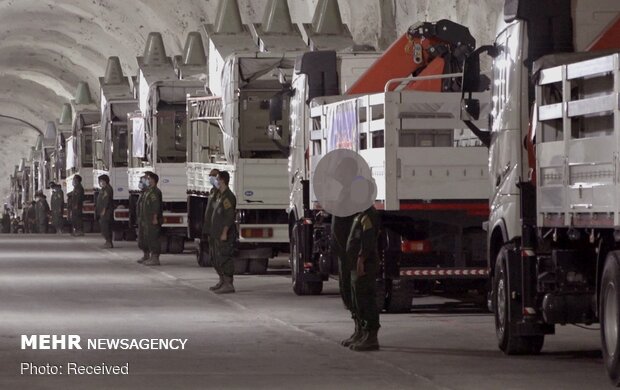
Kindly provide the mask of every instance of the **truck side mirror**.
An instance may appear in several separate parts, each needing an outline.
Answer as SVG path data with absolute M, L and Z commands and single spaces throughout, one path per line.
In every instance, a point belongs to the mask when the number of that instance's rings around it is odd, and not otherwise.
M 279 93 L 270 98 L 269 103 L 269 120 L 270 124 L 274 124 L 283 119 L 283 104 L 284 100 L 282 94 Z

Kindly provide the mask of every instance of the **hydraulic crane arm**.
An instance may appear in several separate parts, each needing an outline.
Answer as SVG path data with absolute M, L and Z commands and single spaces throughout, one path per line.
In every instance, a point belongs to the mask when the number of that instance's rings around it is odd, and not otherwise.
M 346 95 L 376 93 L 384 91 L 385 85 L 389 80 L 411 76 L 429 76 L 461 72 L 464 60 L 475 48 L 476 43 L 468 28 L 459 24 L 444 19 L 435 23 L 425 22 L 413 25 L 409 28 L 407 32 L 391 45 L 384 53 L 347 91 Z M 427 91 L 460 91 L 460 80 L 449 78 L 411 82 L 403 89 Z M 397 85 L 389 89 L 394 90 Z

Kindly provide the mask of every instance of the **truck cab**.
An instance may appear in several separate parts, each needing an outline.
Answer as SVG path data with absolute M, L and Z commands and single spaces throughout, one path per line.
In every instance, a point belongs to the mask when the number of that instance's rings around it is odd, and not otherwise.
M 113 189 L 113 196 L 115 205 L 114 216 L 115 223 L 113 229 L 115 239 L 121 239 L 134 240 L 136 235 L 135 231 L 129 223 L 128 159 L 128 114 L 136 111 L 138 107 L 138 101 L 134 98 L 127 78 L 123 74 L 118 57 L 109 57 L 105 75 L 100 81 L 100 90 L 101 116 L 100 123 L 93 128 L 94 145 L 93 162 L 93 180 L 96 198 L 100 190 L 98 179 L 100 175 L 108 175 Z
M 147 40 L 144 56 L 137 58 L 139 69 L 137 92 L 138 96 L 139 110 L 128 115 L 130 125 L 129 148 L 131 154 L 129 159 L 128 180 L 130 195 L 130 216 L 135 215 L 135 207 L 139 192 L 139 181 L 146 171 L 154 171 L 160 178 L 158 186 L 163 193 L 163 231 L 162 252 L 181 253 L 184 249 L 187 231 L 186 164 L 186 136 L 187 130 L 186 95 L 204 95 L 204 81 L 191 77 L 180 79 L 171 59 L 166 54 L 161 33 L 150 33 Z M 206 63 L 204 56 L 201 60 Z
M 73 115 L 71 134 L 66 140 L 66 163 L 65 167 L 66 173 L 66 196 L 70 196 L 73 189 L 73 178 L 79 174 L 82 178 L 85 198 L 83 208 L 84 227 L 87 232 L 92 232 L 96 230 L 94 194 L 93 169 L 93 128 L 100 122 L 100 115 L 96 103 L 92 98 L 87 83 L 80 82 L 77 89 L 75 99 L 71 101 L 71 106 Z

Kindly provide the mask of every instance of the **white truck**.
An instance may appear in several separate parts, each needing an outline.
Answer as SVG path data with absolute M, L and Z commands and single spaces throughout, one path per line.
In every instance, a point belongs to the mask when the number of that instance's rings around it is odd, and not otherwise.
M 138 108 L 138 101 L 134 98 L 127 77 L 124 77 L 118 57 L 109 57 L 105 74 L 100 80 L 100 123 L 94 127 L 93 180 L 95 192 L 95 202 L 100 190 L 98 179 L 100 175 L 108 175 L 113 189 L 115 207 L 113 233 L 115 240 L 135 240 L 136 233 L 129 220 L 128 160 L 128 114 L 135 112 Z
M 162 252 L 183 253 L 187 232 L 186 163 L 186 134 L 187 130 L 186 95 L 194 96 L 204 92 L 204 80 L 188 78 L 180 80 L 171 59 L 167 57 L 160 33 L 150 33 L 147 40 L 144 56 L 137 58 L 139 68 L 138 83 L 138 93 L 139 111 L 129 114 L 130 125 L 129 146 L 130 153 L 128 173 L 130 219 L 135 220 L 135 210 L 139 192 L 139 181 L 146 171 L 155 172 L 159 177 L 159 187 L 163 195 L 163 213 Z M 203 55 L 202 62 L 206 66 L 206 60 Z
M 95 102 L 91 96 L 87 82 L 79 82 L 75 97 L 71 102 L 72 114 L 72 129 L 71 134 L 66 140 L 66 163 L 65 167 L 66 173 L 65 183 L 66 187 L 65 196 L 68 198 L 73 190 L 73 180 L 76 174 L 81 176 L 85 199 L 83 205 L 84 232 L 93 232 L 97 230 L 98 226 L 95 220 L 94 186 L 92 173 L 93 167 L 93 127 L 100 122 L 100 113 Z
M 271 0 L 266 9 L 263 23 L 256 25 L 242 25 L 236 1 L 221 1 L 215 25 L 206 25 L 204 29 L 209 42 L 209 86 L 215 97 L 188 97 L 190 136 L 188 147 L 188 186 L 190 229 L 193 238 L 200 239 L 203 213 L 211 187 L 207 175 L 214 168 L 231 173 L 231 188 L 237 199 L 237 227 L 239 238 L 239 253 L 235 260 L 235 272 L 261 274 L 267 271 L 269 259 L 289 249 L 288 219 L 286 212 L 289 194 L 287 169 L 289 148 L 288 103 L 295 59 L 300 54 L 310 49 L 309 41 L 322 39 L 320 43 L 335 41 L 340 45 L 353 43 L 349 34 L 326 36 L 319 31 L 314 35 L 304 35 L 291 21 L 287 1 Z M 198 243 L 197 261 L 202 266 L 210 265 L 207 243 L 203 240 Z M 331 1 L 333 6 L 328 9 L 336 18 L 327 18 L 325 25 L 336 22 L 338 31 L 344 30 L 336 3 Z M 325 11 L 325 7 L 318 6 L 318 15 Z
M 290 166 L 291 196 L 290 212 L 293 290 L 298 295 L 320 293 L 324 281 L 338 269 L 330 249 L 330 218 L 321 210 L 311 186 L 313 172 L 320 159 L 331 150 L 345 148 L 358 152 L 370 166 L 377 188 L 376 206 L 381 216 L 381 234 L 380 238 L 381 268 L 377 301 L 380 308 L 392 312 L 409 311 L 415 293 L 460 293 L 470 290 L 485 291 L 487 270 L 482 225 L 488 210 L 487 167 L 487 150 L 460 118 L 460 73 L 447 73 L 442 65 L 435 74 L 436 61 L 464 60 L 437 57 L 420 66 L 418 76 L 390 79 L 383 68 L 374 66 L 349 89 L 361 90 L 364 84 L 384 83 L 383 92 L 321 97 L 317 97 L 308 105 L 308 99 L 338 89 L 338 75 L 346 76 L 346 57 L 340 57 L 341 65 L 337 66 L 336 53 L 319 52 L 305 54 L 298 63 L 295 90 L 299 94 L 291 103 L 292 133 Z M 464 27 L 447 20 L 409 30 L 415 35 L 418 30 L 425 31 L 416 42 L 434 40 L 452 49 L 472 51 L 476 42 Z M 400 57 L 408 40 L 400 38 L 376 63 L 397 67 L 394 58 L 406 58 L 408 68 L 415 67 L 410 56 Z M 435 31 L 449 31 L 448 35 L 435 35 Z M 437 82 L 427 91 L 429 81 Z
M 620 246 L 619 160 L 620 145 L 620 57 L 618 53 L 572 52 L 574 47 L 580 50 L 608 48 L 618 50 L 619 42 L 612 37 L 620 31 L 620 4 L 616 1 L 586 2 L 559 2 L 511 1 L 506 3 L 504 15 L 507 22 L 488 51 L 493 58 L 492 104 L 489 173 L 491 191 L 488 236 L 489 265 L 492 288 L 490 304 L 495 314 L 495 324 L 499 348 L 507 354 L 536 354 L 542 350 L 545 335 L 554 334 L 556 325 L 579 324 L 586 326 L 599 322 L 605 366 L 613 384 L 620 385 Z M 604 29 L 605 24 L 587 22 L 606 16 L 613 22 Z M 465 104 L 474 115 L 476 105 L 467 99 Z M 474 70 L 465 74 L 466 79 L 476 79 Z

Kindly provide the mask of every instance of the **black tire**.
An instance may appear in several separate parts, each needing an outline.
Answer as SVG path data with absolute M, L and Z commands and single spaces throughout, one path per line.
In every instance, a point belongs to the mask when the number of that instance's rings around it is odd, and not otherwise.
M 170 236 L 169 239 L 168 248 L 168 252 L 172 254 L 179 254 L 183 253 L 185 244 L 185 238 L 181 236 Z
M 617 387 L 620 386 L 620 340 L 619 336 L 620 316 L 620 251 L 611 251 L 607 256 L 601 281 L 600 302 L 600 316 L 601 342 L 602 346 L 604 363 L 609 377 L 613 385 Z
M 113 241 L 122 241 L 124 237 L 123 231 L 115 230 L 113 230 Z
M 507 355 L 539 354 L 544 344 L 544 335 L 528 336 L 517 336 L 512 334 L 511 327 L 509 323 L 509 315 L 511 308 L 511 293 L 508 289 L 508 274 L 507 270 L 508 258 L 508 252 L 513 249 L 513 245 L 505 245 L 500 251 L 497 257 L 493 282 L 493 303 L 496 333 L 499 348 Z
M 291 273 L 293 290 L 295 294 L 299 296 L 310 295 L 318 295 L 322 293 L 323 287 L 323 282 L 310 282 L 304 281 L 304 269 L 301 263 L 301 255 L 298 248 L 298 241 L 296 229 L 293 229 L 290 239 Z
M 168 243 L 169 241 L 167 236 L 162 235 L 159 237 L 160 245 L 160 252 L 161 254 L 168 253 Z
M 124 239 L 127 241 L 136 241 L 137 239 L 137 234 L 135 230 L 136 229 L 128 229 L 124 231 Z
M 385 300 L 385 309 L 387 313 L 407 313 L 411 311 L 412 303 L 415 292 L 413 283 L 412 281 L 394 280 L 387 284 L 387 288 Z
M 83 232 L 86 233 L 94 233 L 95 229 L 94 226 L 95 222 L 94 221 L 86 220 L 84 221 L 83 222 Z
M 234 260 L 233 258 L 234 264 L 234 274 L 237 275 L 242 275 L 246 273 L 247 273 L 249 260 L 247 259 L 239 259 L 235 258 Z
M 197 246 L 197 250 L 196 253 L 198 265 L 201 267 L 212 267 L 212 260 L 209 254 L 208 246 L 204 244 L 200 241 Z
M 257 259 L 250 259 L 249 262 L 248 267 L 248 271 L 250 274 L 259 275 L 263 275 L 267 273 L 269 259 L 265 258 L 259 258 Z

